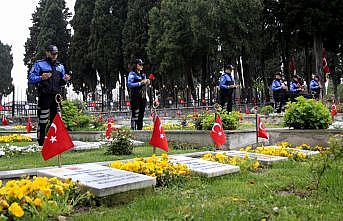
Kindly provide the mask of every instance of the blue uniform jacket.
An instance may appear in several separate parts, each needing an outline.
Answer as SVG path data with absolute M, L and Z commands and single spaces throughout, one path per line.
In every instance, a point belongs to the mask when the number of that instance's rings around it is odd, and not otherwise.
M 132 71 L 131 71 L 128 76 L 128 80 L 127 85 L 129 89 L 135 88 L 140 86 L 139 83 L 141 80 L 146 79 L 146 75 L 143 73 L 140 75 L 139 76 L 136 72 Z
M 50 63 L 45 59 L 43 60 L 41 60 L 37 61 L 31 69 L 29 75 L 29 83 L 34 84 L 38 83 L 42 81 L 42 76 L 41 78 L 42 73 L 48 72 L 52 73 L 52 67 Z M 56 63 L 56 71 L 58 71 L 61 75 L 61 79 L 63 79 L 65 74 L 65 70 L 63 65 L 59 63 Z
M 234 84 L 234 80 L 232 76 L 229 74 L 225 72 L 223 72 L 221 76 L 219 81 L 219 85 L 220 89 L 229 89 L 229 86 Z
M 298 91 L 299 87 L 297 82 L 291 82 L 290 87 L 290 92 L 293 93 L 298 93 Z
M 272 91 L 275 92 L 281 91 L 281 89 L 282 89 L 280 80 L 276 80 L 276 78 L 272 83 Z
M 315 80 L 311 80 L 310 85 L 310 89 L 311 91 L 315 91 L 319 89 L 320 88 L 319 83 Z

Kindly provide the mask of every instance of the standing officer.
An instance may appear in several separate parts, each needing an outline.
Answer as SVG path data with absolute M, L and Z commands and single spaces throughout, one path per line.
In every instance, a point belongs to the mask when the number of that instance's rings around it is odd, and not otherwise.
M 291 101 L 293 102 L 297 101 L 294 99 L 297 98 L 303 90 L 303 88 L 301 84 L 300 85 L 300 80 L 298 76 L 294 74 L 293 79 L 290 85 L 290 91 Z
M 281 80 L 282 78 L 280 73 L 278 71 L 275 75 L 275 78 L 272 83 L 272 87 L 274 102 L 274 108 L 275 112 L 280 113 L 281 113 L 282 107 L 282 101 L 283 91 L 285 86 L 282 84 Z
M 131 71 L 128 76 L 128 81 L 127 85 L 130 90 L 131 104 L 132 117 L 131 118 L 131 129 L 134 130 L 142 130 L 143 126 L 143 121 L 146 104 L 147 103 L 146 96 L 146 90 L 147 90 L 146 86 L 150 84 L 150 80 L 146 78 L 146 75 L 142 72 L 143 68 L 143 61 L 140 59 L 136 59 L 133 64 L 132 70 Z
M 320 96 L 321 84 L 320 86 L 319 80 L 319 76 L 317 75 L 316 74 L 312 80 L 311 79 L 310 86 L 310 91 L 314 99 L 318 100 Z
M 58 48 L 53 45 L 49 45 L 46 49 L 46 58 L 42 60 L 37 61 L 31 69 L 29 75 L 29 83 L 35 84 L 38 89 L 38 120 L 37 137 L 38 143 L 41 147 L 43 145 L 46 133 L 46 129 L 48 122 L 48 118 L 50 119 L 50 123 L 52 122 L 57 112 L 57 104 L 55 100 L 55 95 L 61 93 L 61 87 L 65 85 L 70 79 L 70 75 L 65 74 L 64 66 L 57 60 L 58 52 Z
M 233 65 L 227 65 L 225 68 L 224 72 L 222 72 L 219 82 L 220 93 L 219 96 L 219 102 L 222 108 L 224 108 L 225 104 L 226 102 L 227 104 L 227 111 L 230 112 L 232 111 L 232 97 L 234 89 L 238 87 L 238 85 L 236 85 L 234 79 L 231 74 L 234 69 Z

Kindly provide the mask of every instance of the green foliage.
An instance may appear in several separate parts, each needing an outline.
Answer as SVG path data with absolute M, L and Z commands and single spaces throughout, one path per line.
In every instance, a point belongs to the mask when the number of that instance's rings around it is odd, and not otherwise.
M 295 128 L 296 129 L 327 129 L 332 122 L 329 110 L 325 106 L 322 102 L 316 101 L 312 99 L 305 99 L 303 96 L 296 98 L 297 102 L 289 102 L 286 107 L 286 112 L 284 118 L 284 122 L 286 126 Z
M 132 136 L 132 135 L 129 130 L 117 130 L 112 133 L 112 136 L 113 140 L 107 146 L 107 152 L 105 153 L 112 155 L 131 155 L 133 152 L 133 144 L 131 140 Z
M 190 150 L 199 149 L 199 145 L 191 143 L 180 142 L 174 141 L 170 141 L 169 143 L 168 141 L 168 145 L 171 149 L 178 150 Z
M 3 95 L 7 95 L 11 93 L 13 89 L 12 85 L 12 81 L 11 72 L 13 65 L 13 57 L 11 53 L 11 46 L 4 44 L 0 41 L 0 79 L 1 77 L 0 86 L 0 103 L 1 105 L 2 97 Z
M 274 112 L 274 108 L 270 105 L 268 105 L 263 107 L 262 107 L 260 111 L 260 113 L 265 115 L 272 114 Z
M 234 130 L 238 128 L 239 124 L 239 112 L 235 112 L 235 111 L 229 113 L 228 114 L 226 110 L 224 110 L 219 113 L 222 121 L 224 131 L 225 130 Z M 211 130 L 214 122 L 215 120 L 215 114 L 213 113 L 204 113 L 200 115 L 195 124 L 197 129 L 200 130 Z
M 65 124 L 68 130 L 73 130 L 77 128 L 81 128 L 88 127 L 90 122 L 90 116 L 83 113 L 82 110 L 78 109 L 76 105 L 77 102 L 68 100 L 66 100 L 62 102 L 62 117 Z

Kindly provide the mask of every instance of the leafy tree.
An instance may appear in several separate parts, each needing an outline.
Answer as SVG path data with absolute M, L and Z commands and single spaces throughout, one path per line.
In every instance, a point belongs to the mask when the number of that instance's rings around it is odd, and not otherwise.
M 95 4 L 94 17 L 92 21 L 90 38 L 92 57 L 94 66 L 100 77 L 100 81 L 102 85 L 102 90 L 106 93 L 108 98 L 112 98 L 112 89 L 114 89 L 119 78 L 120 72 L 123 72 L 123 65 L 122 32 L 126 18 L 127 10 L 127 1 L 123 0 L 97 0 Z M 109 103 L 111 99 L 107 99 Z
M 97 81 L 95 68 L 94 70 L 93 66 L 89 38 L 91 34 L 91 23 L 93 16 L 95 5 L 95 0 L 77 0 L 75 4 L 75 14 L 71 22 L 71 24 L 74 30 L 74 34 L 72 38 L 70 49 L 70 65 L 73 72 L 72 80 L 73 82 L 74 90 L 78 92 L 82 92 L 84 101 L 87 97 L 87 92 L 95 91 Z
M 0 86 L 0 104 L 2 103 L 2 99 L 4 95 L 6 95 L 5 96 L 9 94 L 13 91 L 12 82 L 11 72 L 13 65 L 13 57 L 11 53 L 11 46 L 4 44 L 0 41 L 0 79 L 1 77 Z
M 33 25 L 30 28 L 30 36 L 27 40 L 25 44 L 25 53 L 24 62 L 28 69 L 28 71 L 36 60 L 44 58 L 45 54 L 45 49 L 48 45 L 52 44 L 57 46 L 59 50 L 59 60 L 65 65 L 67 73 L 69 69 L 68 60 L 68 50 L 70 39 L 70 31 L 67 27 L 68 21 L 67 21 L 70 16 L 70 14 L 64 0 L 41 0 L 38 6 L 32 16 Z M 29 100 L 33 101 L 35 93 L 32 86 L 29 85 L 27 94 L 32 96 Z

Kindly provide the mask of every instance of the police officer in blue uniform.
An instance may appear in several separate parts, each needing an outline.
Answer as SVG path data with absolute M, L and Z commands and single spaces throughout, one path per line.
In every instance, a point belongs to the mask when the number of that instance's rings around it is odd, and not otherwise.
M 231 74 L 231 73 L 234 69 L 235 68 L 231 65 L 227 65 L 225 68 L 224 72 L 222 72 L 219 82 L 220 93 L 219 96 L 219 102 L 222 108 L 224 108 L 224 107 L 227 102 L 227 106 L 226 108 L 228 112 L 231 112 L 232 110 L 232 97 L 234 89 L 238 87 L 238 85 L 236 85 L 234 79 Z
M 300 97 L 300 94 L 303 90 L 302 86 L 301 86 L 299 77 L 296 75 L 294 75 L 293 78 L 292 82 L 290 84 L 290 98 L 292 102 L 293 102 L 297 101 L 295 100 L 299 95 Z
M 274 102 L 274 108 L 275 112 L 280 113 L 281 113 L 282 108 L 282 104 L 283 90 L 285 86 L 282 83 L 281 78 L 282 80 L 281 73 L 277 72 L 275 75 L 275 78 L 272 83 L 272 87 Z
M 310 91 L 313 97 L 313 98 L 318 100 L 320 96 L 321 86 L 319 82 L 319 76 L 317 75 L 315 75 L 311 81 L 310 84 Z
M 29 76 L 29 83 L 37 85 L 38 91 L 38 120 L 37 137 L 38 143 L 41 147 L 43 145 L 46 134 L 46 130 L 49 118 L 51 124 L 57 112 L 57 104 L 55 100 L 55 95 L 61 93 L 61 87 L 65 85 L 70 79 L 69 75 L 65 74 L 65 70 L 63 65 L 57 60 L 58 52 L 58 48 L 53 45 L 49 45 L 46 49 L 46 58 L 42 60 L 37 61 L 33 66 L 30 71 Z
M 136 130 L 142 130 L 143 126 L 143 119 L 147 101 L 146 98 L 146 92 L 147 88 L 146 87 L 150 84 L 150 80 L 146 78 L 146 76 L 143 72 L 143 62 L 141 59 L 137 59 L 133 62 L 133 66 L 131 71 L 128 76 L 128 81 L 127 85 L 130 90 L 131 106 L 132 115 L 131 120 L 131 129 Z

